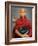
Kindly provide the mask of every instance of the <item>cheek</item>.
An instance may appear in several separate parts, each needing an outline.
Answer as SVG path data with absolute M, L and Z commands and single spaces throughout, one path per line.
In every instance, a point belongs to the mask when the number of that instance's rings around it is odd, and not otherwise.
M 24 15 L 21 13 L 19 13 L 19 15 Z
M 23 13 L 19 13 L 22 15 L 23 15 Z

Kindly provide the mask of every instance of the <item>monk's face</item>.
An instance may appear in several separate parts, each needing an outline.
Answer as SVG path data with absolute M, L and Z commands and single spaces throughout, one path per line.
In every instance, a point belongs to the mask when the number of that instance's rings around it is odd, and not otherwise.
M 19 13 L 20 16 L 24 16 L 26 14 L 24 13 Z
M 20 16 L 24 16 L 25 14 L 25 10 L 23 9 L 21 9 L 19 13 Z

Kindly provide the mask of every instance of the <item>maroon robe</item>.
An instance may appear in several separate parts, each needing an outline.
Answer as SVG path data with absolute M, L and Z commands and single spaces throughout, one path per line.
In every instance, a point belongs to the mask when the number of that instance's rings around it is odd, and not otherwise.
M 32 37 L 32 25 L 30 21 L 28 20 L 26 16 L 22 17 L 19 17 L 21 18 L 17 20 L 16 23 L 16 24 L 13 31 L 13 37 L 18 38 L 20 38 L 20 36 L 15 33 L 15 29 L 16 30 L 20 31 L 18 29 L 22 27 L 22 26 L 27 27 L 29 32 L 26 34 L 30 37 Z

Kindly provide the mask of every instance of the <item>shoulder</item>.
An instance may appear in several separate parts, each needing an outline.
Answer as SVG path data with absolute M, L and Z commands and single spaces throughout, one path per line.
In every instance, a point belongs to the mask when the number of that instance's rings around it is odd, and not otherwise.
M 20 23 L 20 19 L 17 19 L 16 22 L 17 24 Z
M 26 22 L 27 24 L 31 24 L 31 21 L 29 20 L 27 16 L 25 16 Z

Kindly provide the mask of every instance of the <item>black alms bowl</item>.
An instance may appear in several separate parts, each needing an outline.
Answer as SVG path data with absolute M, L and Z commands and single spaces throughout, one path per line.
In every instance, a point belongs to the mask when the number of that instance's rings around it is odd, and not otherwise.
M 25 27 L 23 27 L 19 29 L 19 32 L 22 34 L 26 34 L 24 33 L 28 32 L 28 29 Z

